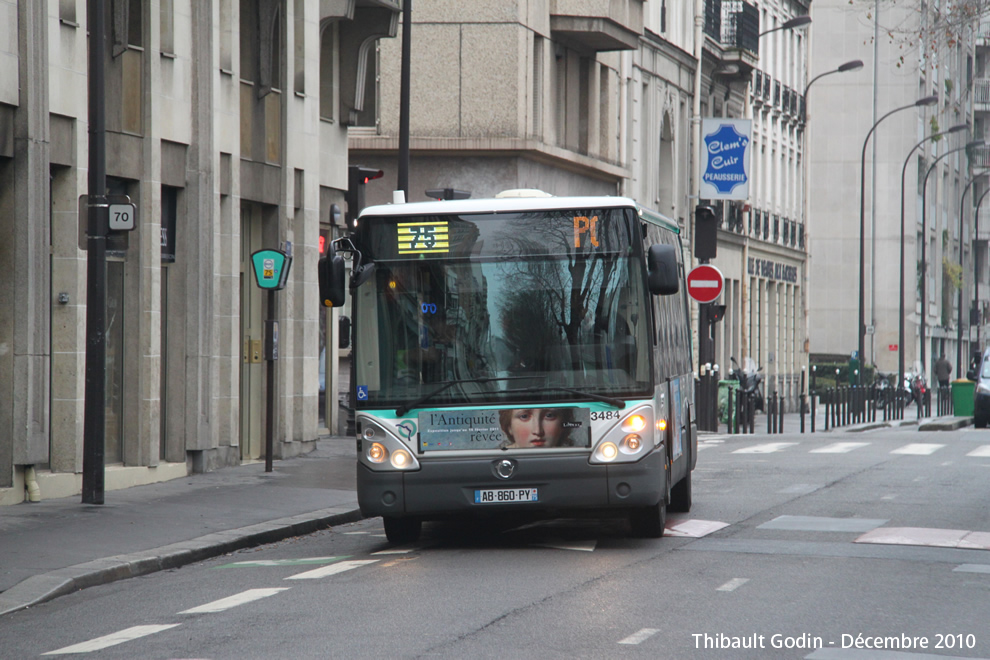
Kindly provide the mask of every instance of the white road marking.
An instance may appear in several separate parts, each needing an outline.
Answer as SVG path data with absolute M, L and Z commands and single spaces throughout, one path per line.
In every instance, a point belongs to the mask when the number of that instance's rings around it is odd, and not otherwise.
M 777 491 L 780 494 L 791 494 L 800 495 L 809 494 L 823 487 L 821 485 L 805 484 L 795 484 L 784 489 Z
M 986 564 L 963 564 L 952 570 L 955 572 L 986 573 L 990 573 L 990 565 Z
M 866 532 L 877 528 L 886 523 L 887 519 L 869 519 L 804 516 L 782 515 L 758 526 L 757 529 L 770 529 L 796 531 L 858 532 Z
M 668 520 L 666 524 L 665 534 L 674 537 L 681 537 L 700 538 L 730 525 L 724 522 L 692 519 L 678 519 Z
M 799 443 L 783 442 L 778 442 L 776 443 L 769 443 L 757 445 L 736 450 L 731 453 L 738 454 L 757 454 L 772 453 L 780 451 L 788 447 L 795 445 Z
M 990 549 L 990 533 L 964 530 L 927 528 L 900 527 L 898 528 L 877 528 L 855 539 L 855 543 L 864 543 L 942 547 L 974 549 Z
M 750 580 L 747 578 L 734 578 L 727 582 L 716 589 L 718 591 L 725 592 L 729 592 L 733 591 L 744 584 Z
M 889 452 L 892 454 L 911 455 L 929 455 L 946 446 L 941 444 L 917 443 L 912 443 Z
M 288 580 L 311 579 L 318 579 L 358 568 L 364 565 L 375 563 L 380 560 L 350 560 L 341 562 L 291 576 L 284 579 Z
M 659 629 L 644 628 L 620 641 L 619 640 L 618 644 L 637 645 L 659 632 Z
M 967 457 L 990 458 L 990 445 L 983 445 L 966 454 Z
M 191 614 L 214 613 L 221 612 L 237 606 L 265 598 L 276 594 L 283 591 L 288 590 L 288 588 L 266 588 L 264 589 L 250 589 L 238 594 L 196 607 L 182 611 L 180 614 Z
M 838 442 L 827 446 L 812 450 L 808 453 L 847 453 L 862 447 L 868 446 L 871 443 L 859 442 Z
M 597 540 L 588 540 L 584 541 L 551 541 L 531 544 L 535 547 L 542 547 L 554 549 L 578 551 L 593 552 L 596 548 Z
M 313 557 L 311 558 L 272 560 L 254 560 L 235 562 L 221 566 L 218 568 L 235 567 L 268 567 L 289 566 L 311 564 L 323 564 L 336 561 L 340 557 Z
M 53 651 L 42 654 L 44 655 L 86 653 L 100 650 L 169 629 L 176 627 L 181 624 L 167 624 L 163 625 L 145 625 L 132 627 L 101 637 Z

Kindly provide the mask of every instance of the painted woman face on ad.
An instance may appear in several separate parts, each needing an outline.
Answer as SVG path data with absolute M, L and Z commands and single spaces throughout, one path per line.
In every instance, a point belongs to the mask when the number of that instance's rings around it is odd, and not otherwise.
M 503 429 L 511 443 L 507 447 L 514 448 L 537 448 L 562 446 L 569 432 L 564 427 L 564 420 L 560 410 L 556 409 L 529 408 L 503 411 L 501 423 Z

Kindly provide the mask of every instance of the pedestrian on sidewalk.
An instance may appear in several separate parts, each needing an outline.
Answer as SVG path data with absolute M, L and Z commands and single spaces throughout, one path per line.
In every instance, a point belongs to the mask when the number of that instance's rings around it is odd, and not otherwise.
M 942 353 L 936 362 L 935 367 L 935 374 L 940 387 L 949 387 L 949 378 L 952 370 L 952 366 Z

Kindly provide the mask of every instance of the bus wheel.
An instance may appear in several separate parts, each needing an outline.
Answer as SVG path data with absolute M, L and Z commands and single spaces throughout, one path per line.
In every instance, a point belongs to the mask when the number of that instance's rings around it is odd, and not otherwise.
M 421 533 L 422 523 L 420 519 L 407 517 L 400 518 L 396 517 L 383 517 L 384 527 L 388 541 L 395 544 L 410 543 L 417 541 Z
M 684 478 L 671 489 L 671 499 L 668 508 L 670 512 L 685 513 L 689 512 L 692 504 L 692 494 L 691 477 L 692 473 L 689 471 Z
M 631 511 L 629 518 L 633 535 L 642 538 L 660 538 L 664 535 L 666 516 L 666 507 L 662 498 L 656 505 Z

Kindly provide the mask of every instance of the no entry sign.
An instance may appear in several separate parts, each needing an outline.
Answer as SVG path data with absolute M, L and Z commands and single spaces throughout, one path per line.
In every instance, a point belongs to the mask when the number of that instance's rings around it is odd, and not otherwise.
M 721 295 L 724 285 L 724 279 L 722 273 L 714 266 L 703 264 L 692 269 L 687 276 L 687 291 L 692 298 L 700 303 L 710 303 Z

